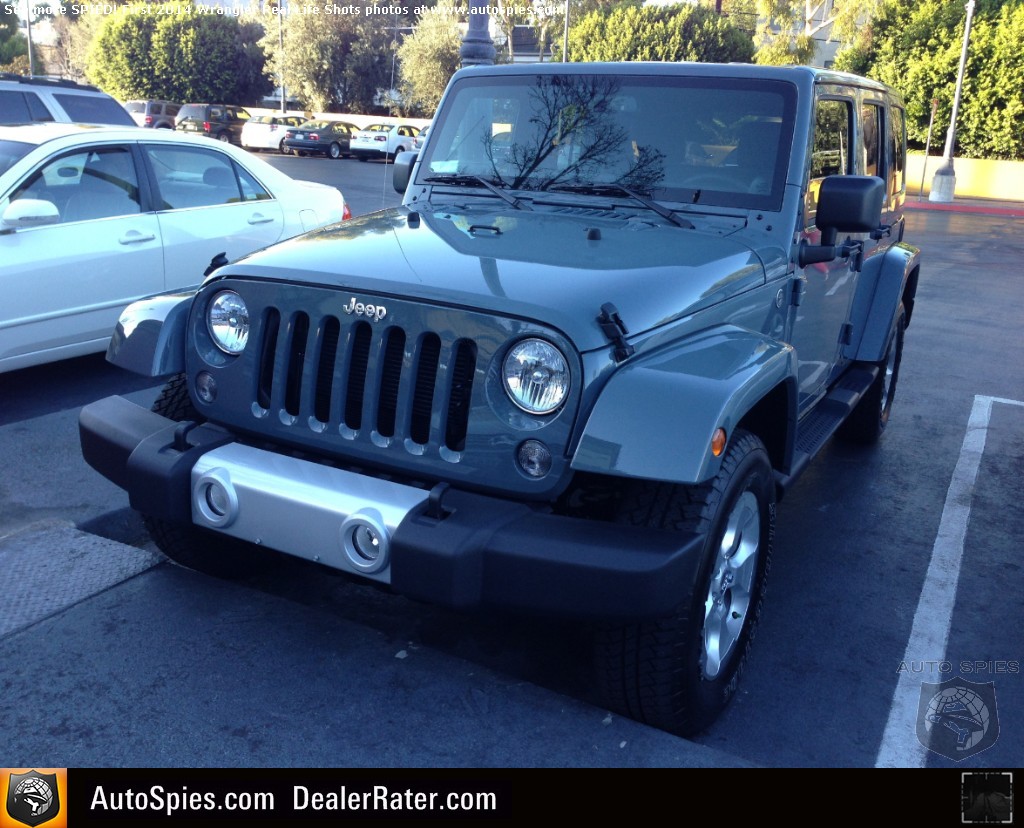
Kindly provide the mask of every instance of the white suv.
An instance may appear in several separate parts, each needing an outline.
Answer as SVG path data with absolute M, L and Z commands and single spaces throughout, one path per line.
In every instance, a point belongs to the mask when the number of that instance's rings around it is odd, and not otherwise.
M 4 73 L 0 73 L 0 124 L 10 124 L 34 122 L 70 122 L 127 126 L 134 126 L 135 122 L 123 107 L 114 98 L 95 87 L 66 80 L 57 80 Z

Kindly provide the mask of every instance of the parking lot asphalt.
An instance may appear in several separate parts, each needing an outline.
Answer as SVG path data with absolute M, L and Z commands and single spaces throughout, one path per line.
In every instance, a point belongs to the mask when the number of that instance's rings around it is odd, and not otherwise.
M 170 564 L 152 548 L 142 550 L 86 532 L 65 520 L 54 518 L 0 536 L 0 570 L 6 574 L 8 599 L 0 615 L 0 727 L 2 752 L 9 765 L 87 767 L 175 766 L 500 767 L 737 767 L 774 764 L 765 754 L 742 755 L 727 734 L 698 741 L 684 740 L 610 714 L 600 708 L 435 649 L 421 647 L 383 619 L 364 618 L 367 628 L 343 617 L 327 616 L 305 603 L 216 581 Z M 948 205 L 909 201 L 908 211 L 952 212 L 1004 218 L 1024 217 L 1024 204 L 960 200 Z M 779 764 L 818 764 L 814 757 L 783 756 Z M 992 652 L 982 640 L 964 648 L 964 653 Z M 1019 601 L 1010 601 L 1011 624 L 1019 622 Z M 1021 448 L 1012 436 L 1000 438 L 1011 453 Z M 1019 745 L 1005 756 L 1019 765 Z M 458 693 L 452 694 L 451 677 L 458 676 Z

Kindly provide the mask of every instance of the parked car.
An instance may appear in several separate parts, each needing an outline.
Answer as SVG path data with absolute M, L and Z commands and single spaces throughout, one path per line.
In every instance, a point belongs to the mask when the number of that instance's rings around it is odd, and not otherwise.
M 55 121 L 128 126 L 136 125 L 134 121 L 117 100 L 93 86 L 69 81 L 26 76 L 0 72 L 0 124 L 11 124 Z
M 161 550 L 178 563 L 222 576 L 245 577 L 265 548 L 301 557 L 412 598 L 466 611 L 576 619 L 593 628 L 594 685 L 608 709 L 689 737 L 710 727 L 740 687 L 762 611 L 773 548 L 780 540 L 778 500 L 813 462 L 849 462 L 851 455 L 822 451 L 834 436 L 858 445 L 878 442 L 892 420 L 905 336 L 913 320 L 922 258 L 906 224 L 906 111 L 898 92 L 874 80 L 811 67 L 684 63 L 547 63 L 474 66 L 454 73 L 422 152 L 399 155 L 392 176 L 404 204 L 252 253 L 218 270 L 193 296 L 170 296 L 126 310 L 111 361 L 168 379 L 153 411 L 114 396 L 85 407 L 79 420 L 83 454 L 92 466 L 129 492 Z M 880 578 L 904 575 L 899 549 L 871 554 Z M 788 566 L 820 566 L 809 548 L 786 557 Z
M 54 124 L 0 126 L 0 252 L 4 294 L 0 309 L 0 372 L 105 349 L 120 311 L 133 300 L 152 294 L 196 287 L 215 255 L 233 259 L 277 241 L 347 217 L 347 207 L 339 189 L 293 179 L 243 150 L 175 131 Z
M 419 151 L 422 149 L 431 126 L 431 124 L 427 124 L 419 130 L 413 141 L 412 150 Z
M 246 149 L 259 150 L 276 150 L 284 153 L 284 142 L 288 129 L 303 123 L 303 118 L 299 116 L 259 115 L 251 118 L 244 123 L 241 132 L 241 146 Z
M 311 120 L 303 123 L 294 129 L 289 130 L 284 142 L 286 149 L 299 155 L 314 154 L 322 154 L 335 159 L 351 155 L 351 138 L 358 128 L 353 124 L 345 122 L 328 120 Z
M 413 149 L 413 143 L 420 130 L 416 126 L 405 124 L 371 124 L 353 134 L 351 142 L 351 153 L 362 162 L 372 158 L 393 158 L 397 153 Z
M 184 104 L 177 114 L 175 128 L 181 131 L 201 134 L 225 142 L 241 145 L 241 132 L 244 125 L 252 117 L 243 107 L 221 104 Z
M 177 103 L 155 100 L 134 100 L 125 102 L 124 108 L 131 116 L 137 125 L 148 128 L 169 129 L 175 129 L 176 117 L 182 105 Z

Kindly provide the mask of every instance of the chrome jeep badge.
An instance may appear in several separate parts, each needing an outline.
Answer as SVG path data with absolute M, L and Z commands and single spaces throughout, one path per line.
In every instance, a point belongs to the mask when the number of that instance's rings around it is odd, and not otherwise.
M 365 316 L 377 321 L 381 321 L 387 314 L 387 309 L 382 305 L 365 304 L 357 301 L 355 297 L 351 297 L 347 305 L 343 307 L 345 313 Z

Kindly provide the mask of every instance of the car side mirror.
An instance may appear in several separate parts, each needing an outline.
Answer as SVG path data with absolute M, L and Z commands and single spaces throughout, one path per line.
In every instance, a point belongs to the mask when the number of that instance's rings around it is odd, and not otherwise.
M 819 190 L 815 222 L 821 233 L 821 245 L 810 245 L 805 240 L 801 242 L 798 255 L 799 266 L 803 267 L 809 264 L 831 261 L 841 254 L 836 247 L 836 241 L 839 233 L 872 233 L 880 228 L 885 191 L 885 184 L 882 179 L 874 176 L 832 175 L 822 180 Z
M 393 187 L 399 193 L 404 194 L 411 177 L 412 170 L 418 158 L 418 152 L 412 151 L 405 151 L 396 156 L 393 166 Z
M 60 214 L 56 205 L 49 201 L 38 199 L 20 199 L 11 202 L 0 216 L 0 232 L 10 233 L 17 230 L 46 225 L 60 223 Z

